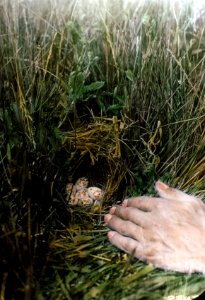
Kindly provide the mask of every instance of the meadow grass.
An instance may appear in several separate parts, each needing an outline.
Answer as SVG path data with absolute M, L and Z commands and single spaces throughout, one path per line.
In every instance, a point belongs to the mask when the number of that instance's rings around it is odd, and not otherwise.
M 205 142 L 204 119 L 205 114 L 204 95 L 204 59 L 205 35 L 203 26 L 205 17 L 203 11 L 198 19 L 194 21 L 191 3 L 183 6 L 160 1 L 129 2 L 117 1 L 89 1 L 61 0 L 21 1 L 1 0 L 0 5 L 0 94 L 1 98 L 0 111 L 1 167 L 0 252 L 0 299 L 162 299 L 170 294 L 196 295 L 204 289 L 204 278 L 201 274 L 189 275 L 155 269 L 135 260 L 109 245 L 106 236 L 107 229 L 103 225 L 103 216 L 112 204 L 122 200 L 124 196 L 144 193 L 152 194 L 154 181 L 161 178 L 173 185 L 205 198 L 204 175 L 204 146 Z M 69 207 L 66 201 L 65 186 L 68 181 L 76 180 L 80 176 L 88 176 L 91 182 L 104 188 L 107 193 L 101 211 Z

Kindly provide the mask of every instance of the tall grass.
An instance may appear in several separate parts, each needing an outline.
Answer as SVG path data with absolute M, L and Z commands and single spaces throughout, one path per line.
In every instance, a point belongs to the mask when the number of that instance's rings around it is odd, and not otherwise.
M 108 245 L 102 223 L 103 215 L 110 205 L 128 194 L 151 193 L 154 180 L 160 177 L 184 189 L 204 197 L 204 132 L 204 66 L 204 15 L 203 11 L 197 20 L 193 20 L 193 11 L 190 3 L 183 7 L 159 1 L 146 1 L 126 4 L 122 1 L 96 1 L 95 6 L 92 1 L 19 1 L 2 0 L 0 4 L 0 98 L 1 181 L 0 220 L 1 269 L 0 294 L 1 299 L 115 299 L 130 296 L 132 300 L 150 297 L 158 299 L 177 287 L 189 295 L 202 291 L 204 280 L 201 275 L 189 276 L 154 270 L 136 261 L 131 264 L 128 258 Z M 101 212 L 70 208 L 65 201 L 65 183 L 86 174 L 93 184 L 103 186 L 106 190 L 106 198 Z

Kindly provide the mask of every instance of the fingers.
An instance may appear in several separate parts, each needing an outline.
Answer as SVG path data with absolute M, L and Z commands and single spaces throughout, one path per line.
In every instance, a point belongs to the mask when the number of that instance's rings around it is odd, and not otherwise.
M 177 201 L 190 203 L 197 202 L 202 202 L 201 200 L 196 197 L 190 195 L 175 188 L 170 187 L 164 183 L 160 181 L 157 181 L 155 186 L 157 191 L 159 195 L 159 197 L 153 197 L 143 196 L 130 198 L 123 201 L 122 206 L 131 207 L 135 207 L 141 210 L 146 212 L 150 212 L 157 208 L 163 199 L 169 200 L 173 200 Z
M 146 245 L 135 240 L 129 237 L 125 237 L 114 231 L 110 231 L 108 234 L 108 238 L 111 243 L 118 248 L 131 255 L 149 264 L 162 269 L 188 273 L 197 272 L 203 272 L 204 268 L 204 264 L 202 264 L 196 260 L 192 258 L 194 257 L 187 256 L 181 253 L 178 254 L 174 252 L 169 252 L 171 250 L 163 249 L 160 244 L 152 245 Z
M 204 208 L 204 204 L 201 199 L 198 198 L 181 191 L 175 188 L 170 187 L 164 183 L 160 181 L 157 181 L 155 186 L 157 191 L 159 195 L 159 197 L 153 197 L 143 196 L 130 198 L 123 201 L 122 206 L 129 207 L 135 207 L 141 210 L 146 212 L 150 212 L 154 210 L 155 208 L 159 208 L 160 203 L 163 204 L 162 201 L 167 200 L 173 200 L 186 203 L 190 203 L 191 205 L 194 203 L 196 204 L 201 203 Z
M 195 248 L 199 241 L 203 240 L 203 234 L 199 233 L 204 231 L 204 225 L 205 205 L 201 200 L 169 186 L 159 181 L 156 184 L 156 188 L 159 194 L 159 198 L 153 197 L 137 197 L 124 200 L 122 206 L 112 207 L 109 213 L 105 217 L 105 221 L 111 230 L 108 234 L 108 238 L 111 243 L 120 249 L 148 263 L 161 268 L 181 271 L 194 270 L 194 266 L 191 265 Z M 186 258 L 187 266 L 185 266 L 184 257 Z
M 142 227 L 141 227 L 137 225 L 132 222 L 123 220 L 121 219 L 117 216 L 108 214 L 109 215 L 105 216 L 105 222 L 108 224 L 109 228 L 110 228 L 116 231 L 121 235 L 129 237 L 141 242 L 145 241 L 144 240 L 143 231 Z
M 122 235 L 117 232 L 113 231 L 109 231 L 111 232 L 108 232 L 108 238 L 111 243 L 118 248 L 133 256 L 134 257 L 138 258 L 140 260 L 145 261 L 150 264 L 154 264 L 155 263 L 154 259 L 153 259 L 155 255 L 154 254 L 155 251 L 151 248 L 153 247 L 145 247 L 144 244 L 137 241 L 129 237 L 122 236 Z
M 170 187 L 162 182 L 161 181 L 157 181 L 155 187 L 156 185 L 156 190 L 157 190 L 160 197 L 170 200 L 175 200 L 182 201 L 191 202 L 194 200 L 198 199 L 181 191 L 177 189 Z
M 153 211 L 154 208 L 156 208 L 159 202 L 159 198 L 153 197 L 143 196 L 139 196 L 141 197 L 134 197 L 127 199 L 123 201 L 122 206 L 127 207 L 134 207 L 145 212 L 149 212 Z
M 109 231 L 111 232 L 108 232 L 108 238 L 111 243 L 118 248 L 126 252 L 127 253 L 135 255 L 135 249 L 139 247 L 139 243 L 135 240 L 129 237 L 122 236 L 122 235 L 117 232 L 113 231 Z
M 136 225 L 143 227 L 146 227 L 148 223 L 150 227 L 150 212 L 145 212 L 137 208 L 132 206 L 133 207 L 116 206 L 118 207 L 114 207 L 110 210 L 110 214 L 114 215 L 123 220 L 132 222 Z M 108 223 L 109 226 L 110 222 L 110 220 Z M 105 216 L 105 220 L 107 219 Z

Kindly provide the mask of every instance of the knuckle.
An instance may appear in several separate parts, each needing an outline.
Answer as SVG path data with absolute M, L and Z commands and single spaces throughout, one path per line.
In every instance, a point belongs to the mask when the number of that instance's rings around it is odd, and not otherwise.
M 128 207 L 117 207 L 115 214 L 120 217 L 126 220 L 130 217 L 130 208 Z

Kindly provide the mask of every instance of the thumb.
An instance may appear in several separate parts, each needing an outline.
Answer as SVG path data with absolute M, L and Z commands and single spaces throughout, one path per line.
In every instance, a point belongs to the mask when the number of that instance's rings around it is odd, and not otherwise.
M 175 188 L 173 188 L 160 181 L 157 181 L 155 186 L 158 193 L 160 197 L 171 200 L 186 201 L 187 203 L 187 201 L 191 202 L 195 199 L 196 200 L 197 198 L 193 196 L 191 196 Z

